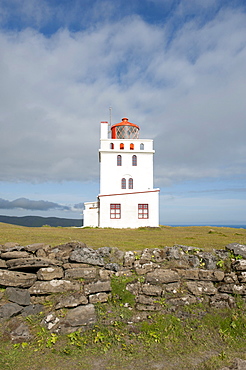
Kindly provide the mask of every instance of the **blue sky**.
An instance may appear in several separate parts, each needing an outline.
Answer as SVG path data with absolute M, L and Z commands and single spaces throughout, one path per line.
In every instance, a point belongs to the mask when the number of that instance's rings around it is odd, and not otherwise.
M 160 224 L 246 225 L 246 111 L 246 3 L 242 0 L 134 0 L 130 2 L 118 0 L 21 0 L 0 0 L 0 214 L 18 216 L 33 215 L 81 218 L 82 202 L 95 200 L 99 190 L 99 173 L 98 154 L 100 121 L 109 120 L 109 107 L 112 107 L 112 123 L 118 122 L 125 116 L 141 127 L 141 137 L 154 139 L 155 153 L 155 186 L 161 188 L 160 203 Z

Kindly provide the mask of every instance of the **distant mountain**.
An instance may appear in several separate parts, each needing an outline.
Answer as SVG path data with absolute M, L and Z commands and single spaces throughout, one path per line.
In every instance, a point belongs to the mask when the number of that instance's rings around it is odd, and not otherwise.
M 71 219 L 52 217 L 29 216 L 18 217 L 12 216 L 6 216 L 0 215 L 0 222 L 22 226 L 31 227 L 41 227 L 46 225 L 54 227 L 59 227 L 57 226 L 66 227 L 81 227 L 83 223 L 83 219 Z

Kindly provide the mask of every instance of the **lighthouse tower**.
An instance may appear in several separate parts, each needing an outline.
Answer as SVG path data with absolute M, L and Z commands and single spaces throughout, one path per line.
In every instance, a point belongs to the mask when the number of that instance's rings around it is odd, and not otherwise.
M 100 193 L 96 202 L 89 202 L 85 203 L 84 217 L 84 226 L 93 226 L 119 228 L 135 228 L 147 226 L 152 227 L 159 227 L 159 189 L 153 188 L 153 157 L 155 152 L 153 149 L 153 140 L 139 138 L 139 126 L 133 123 L 129 122 L 127 118 L 123 118 L 121 122 L 113 125 L 109 136 L 109 126 L 108 122 L 101 122 L 101 133 L 99 154 L 100 170 Z

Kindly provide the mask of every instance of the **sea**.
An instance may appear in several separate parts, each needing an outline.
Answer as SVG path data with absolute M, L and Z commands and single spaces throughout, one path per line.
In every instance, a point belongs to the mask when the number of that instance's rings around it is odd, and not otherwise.
M 217 227 L 224 227 L 231 228 L 246 229 L 246 225 L 225 225 L 209 224 L 177 224 L 179 225 L 169 224 L 171 225 L 167 225 L 165 226 L 179 227 L 183 227 L 200 226 Z

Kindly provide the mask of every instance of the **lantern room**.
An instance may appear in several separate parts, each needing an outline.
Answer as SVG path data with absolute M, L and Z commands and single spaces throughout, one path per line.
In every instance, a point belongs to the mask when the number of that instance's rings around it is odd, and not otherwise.
M 139 137 L 139 130 L 140 130 L 139 126 L 128 121 L 128 118 L 122 118 L 122 122 L 116 124 L 111 127 L 111 138 L 114 139 L 138 139 Z

